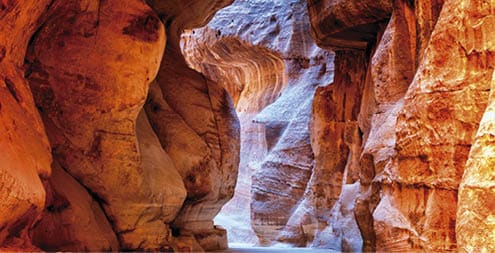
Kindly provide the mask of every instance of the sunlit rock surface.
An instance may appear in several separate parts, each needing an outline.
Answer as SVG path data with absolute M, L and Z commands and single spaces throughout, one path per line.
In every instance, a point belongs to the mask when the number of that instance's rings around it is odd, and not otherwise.
M 223 204 L 232 197 L 238 163 L 239 138 L 237 118 L 227 93 L 219 86 L 202 78 L 194 80 L 193 85 L 205 85 L 206 92 L 181 97 L 176 91 L 160 95 L 167 98 L 176 115 L 185 119 L 180 127 L 163 130 L 155 124 L 154 107 L 147 111 L 149 118 L 143 110 L 147 98 L 152 98 L 160 88 L 148 89 L 158 74 L 157 84 L 162 84 L 163 76 L 173 74 L 162 71 L 167 67 L 180 62 L 181 55 L 165 54 L 174 51 L 172 46 L 165 48 L 167 44 L 178 45 L 178 36 L 166 36 L 166 30 L 176 35 L 183 29 L 202 25 L 230 1 L 190 1 L 179 4 L 172 1 L 150 2 L 151 6 L 139 1 L 45 1 L 23 4 L 13 0 L 0 2 L 1 32 L 10 36 L 0 36 L 0 64 L 3 95 L 0 102 L 1 118 L 6 130 L 0 143 L 2 147 L 1 172 L 0 241 L 2 249 L 11 250 L 40 248 L 48 251 L 169 250 L 181 251 L 226 248 L 225 231 L 213 227 L 212 220 Z M 180 158 L 188 156 L 188 150 L 177 149 L 184 143 L 195 148 L 207 147 L 200 163 L 181 163 Z M 211 105 L 198 112 L 186 106 L 200 99 Z M 160 130 L 171 133 L 175 143 L 167 146 Z M 190 129 L 201 142 L 182 134 L 183 129 Z M 187 118 L 176 107 L 197 113 Z M 163 8 L 172 11 L 174 4 L 173 13 L 162 13 Z M 202 183 L 210 181 L 210 186 L 205 188 Z M 168 59 L 167 64 L 162 64 L 162 59 Z M 194 6 L 196 13 L 189 12 Z
M 495 250 L 495 226 L 493 213 L 495 200 L 495 193 L 493 189 L 495 172 L 493 165 L 493 155 L 494 151 L 493 147 L 494 117 L 494 97 L 495 79 L 492 79 L 490 87 L 490 95 L 487 109 L 484 114 L 472 148 L 470 152 L 469 157 L 459 191 L 459 202 L 457 212 L 456 235 L 459 251 L 466 252 L 484 251 L 489 252 Z
M 169 229 L 165 224 L 172 220 L 181 207 L 185 194 L 181 180 L 169 180 L 180 175 L 173 168 L 155 167 L 156 162 L 147 162 L 139 153 L 136 119 L 146 97 L 149 83 L 156 75 L 165 43 L 164 29 L 156 14 L 152 13 L 150 7 L 138 1 L 129 1 L 126 6 L 108 2 L 88 1 L 86 7 L 76 3 L 60 1 L 55 3 L 51 11 L 59 13 L 45 23 L 33 40 L 28 57 L 28 78 L 45 123 L 56 161 L 91 192 L 100 202 L 113 226 L 123 249 L 160 249 L 166 246 Z M 147 31 L 142 29 L 140 19 L 148 19 L 154 22 Z M 169 189 L 162 184 L 166 179 L 171 184 Z M 125 50 L 118 50 L 128 44 L 133 45 Z M 164 214 L 164 206 L 168 207 Z

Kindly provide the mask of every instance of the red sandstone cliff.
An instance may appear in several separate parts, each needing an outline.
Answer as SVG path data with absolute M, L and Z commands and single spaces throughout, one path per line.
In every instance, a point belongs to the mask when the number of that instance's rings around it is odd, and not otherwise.
M 487 236 L 481 236 L 483 230 L 487 235 L 493 232 L 490 221 L 493 211 L 489 211 L 492 193 L 487 190 L 493 179 L 481 175 L 494 174 L 486 158 L 487 149 L 479 146 L 485 144 L 489 128 L 478 128 L 487 104 L 494 64 L 493 49 L 493 3 L 482 4 L 477 1 L 358 1 L 308 1 L 314 36 L 319 45 L 336 50 L 336 61 L 346 61 L 350 65 L 342 69 L 336 67 L 334 86 L 347 81 L 347 77 L 338 82 L 339 76 L 348 76 L 357 65 L 362 69 L 349 77 L 356 79 L 352 84 L 363 91 L 354 93 L 362 98 L 356 102 L 359 114 L 357 120 L 363 135 L 361 139 L 362 147 L 355 151 L 360 160 L 359 176 L 360 192 L 354 208 L 354 213 L 364 241 L 364 250 L 391 251 L 409 251 L 414 250 L 443 251 L 459 249 L 465 251 L 494 249 L 494 240 Z M 327 105 L 313 104 L 320 110 L 329 110 Z M 365 56 L 358 58 L 348 56 L 360 52 Z M 487 109 L 483 123 L 489 117 L 491 109 Z M 343 95 L 333 93 L 333 100 Z M 476 200 L 476 207 L 466 208 Z M 353 160 L 349 159 L 347 164 L 353 164 Z

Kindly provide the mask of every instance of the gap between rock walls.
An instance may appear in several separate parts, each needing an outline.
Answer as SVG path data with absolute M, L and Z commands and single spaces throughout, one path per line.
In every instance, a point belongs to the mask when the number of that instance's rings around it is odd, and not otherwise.
M 77 1 L 45 0 L 29 3 L 16 0 L 0 0 L 0 35 L 0 57 L 0 151 L 0 251 L 165 251 L 184 252 L 219 251 L 242 252 L 247 249 L 233 249 L 240 245 L 263 251 L 266 247 L 299 250 L 303 248 L 359 252 L 390 251 L 495 251 L 495 238 L 491 238 L 493 209 L 492 127 L 491 122 L 494 59 L 493 3 L 468 0 L 462 2 L 438 0 L 416 1 L 299 0 L 277 1 L 241 0 L 125 0 L 89 0 Z

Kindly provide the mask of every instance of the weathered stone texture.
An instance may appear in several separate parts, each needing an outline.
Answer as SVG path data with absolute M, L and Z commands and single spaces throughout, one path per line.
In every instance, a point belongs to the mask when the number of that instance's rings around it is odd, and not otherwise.
M 31 249 L 31 241 L 43 250 L 92 251 L 115 250 L 202 250 L 196 241 L 208 241 L 203 249 L 226 248 L 225 230 L 214 229 L 211 220 L 225 202 L 232 196 L 238 162 L 238 128 L 237 119 L 228 95 L 221 87 L 197 75 L 192 84 L 205 87 L 207 91 L 174 99 L 169 98 L 178 93 L 171 92 L 179 83 L 169 83 L 165 94 L 177 116 L 185 118 L 180 128 L 163 130 L 171 133 L 179 146 L 171 149 L 164 145 L 159 127 L 150 123 L 143 109 L 150 85 L 157 75 L 163 58 L 171 63 L 180 62 L 181 54 L 164 57 L 166 42 L 165 28 L 162 21 L 169 25 L 176 43 L 182 28 L 203 25 L 218 10 L 232 1 L 190 1 L 179 4 L 172 1 L 150 2 L 151 7 L 140 1 L 39 1 L 35 4 L 10 0 L 0 2 L 0 32 L 10 36 L 0 36 L 0 81 L 4 86 L 0 107 L 2 122 L 6 129 L 0 143 L 5 154 L 1 160 L 2 168 L 0 184 L 2 190 L 0 212 L 0 246 L 8 250 Z M 189 154 L 179 147 L 184 142 L 195 148 L 206 146 L 209 169 L 201 164 L 175 162 Z M 184 217 L 191 217 L 211 226 L 199 238 L 185 232 L 185 226 L 179 225 Z M 187 105 L 195 102 L 196 96 L 210 106 L 199 111 L 192 110 Z M 177 132 L 190 128 L 201 142 Z M 196 204 L 211 201 L 210 212 L 198 211 L 206 206 Z M 175 13 L 163 13 L 161 7 L 173 5 Z M 196 173 L 204 174 L 211 186 L 202 189 L 204 180 Z M 175 222 L 179 232 L 173 234 L 170 225 Z M 179 107 L 197 114 L 180 114 Z M 28 232 L 36 221 L 36 225 L 28 236 Z M 150 114 L 151 123 L 157 118 Z M 194 13 L 189 12 L 191 7 L 196 8 Z M 211 122 L 203 128 L 205 120 Z M 150 95 L 157 94 L 156 87 Z M 55 173 L 50 177 L 52 166 Z M 178 68 L 188 66 L 177 64 Z
M 140 127 L 136 125 L 136 119 L 146 97 L 149 83 L 156 75 L 165 43 L 164 27 L 148 6 L 138 1 L 129 1 L 124 5 L 111 2 L 86 1 L 84 5 L 63 1 L 54 3 L 53 12 L 59 13 L 46 22 L 34 40 L 30 50 L 28 76 L 39 107 L 45 120 L 55 157 L 61 166 L 92 192 L 101 203 L 117 234 L 122 249 L 158 249 L 168 247 L 166 237 L 169 232 L 166 223 L 171 221 L 180 208 L 185 194 L 180 180 L 170 178 L 179 176 L 173 166 L 168 168 L 159 165 L 160 156 L 151 161 L 139 155 L 143 148 L 138 146 Z M 167 182 L 171 185 L 165 188 L 161 182 Z
M 49 251 L 115 251 L 119 250 L 119 244 L 110 224 L 101 208 L 100 204 L 88 194 L 87 190 L 66 172 L 55 162 L 52 169 L 53 173 L 45 187 L 47 191 L 47 203 L 42 217 L 33 230 L 32 239 L 34 244 L 40 248 Z
M 39 218 L 45 204 L 45 191 L 42 183 L 51 175 L 51 157 L 49 144 L 42 122 L 34 104 L 33 98 L 28 84 L 24 78 L 23 68 L 24 58 L 30 37 L 36 30 L 42 21 L 42 15 L 46 11 L 49 1 L 40 1 L 25 3 L 17 1 L 1 1 L 0 6 L 0 127 L 0 152 L 0 250 L 16 251 L 26 249 L 34 250 L 28 237 L 28 231 Z
M 494 212 L 495 194 L 493 185 L 495 180 L 495 174 L 493 156 L 493 135 L 494 127 L 493 123 L 494 111 L 494 97 L 495 79 L 492 79 L 490 87 L 490 95 L 488 105 L 481 121 L 480 126 L 473 145 L 471 149 L 462 181 L 459 189 L 456 230 L 456 235 L 459 251 L 464 252 L 490 252 L 495 250 L 495 234 Z
M 335 49 L 365 49 L 369 41 L 374 39 L 379 22 L 387 21 L 392 11 L 393 1 L 389 0 L 320 0 L 307 0 L 308 4 L 308 10 L 311 21 L 312 33 L 314 38 L 318 45 L 324 48 Z
M 333 39 L 342 39 L 341 35 L 352 42 L 344 46 L 366 45 L 371 53 L 369 75 L 364 81 L 364 93 L 354 93 L 364 99 L 358 121 L 363 135 L 359 180 L 361 188 L 354 210 L 363 240 L 363 250 L 392 251 L 407 251 L 416 250 L 439 251 L 456 250 L 456 231 L 461 249 L 470 251 L 483 241 L 467 234 L 483 230 L 489 233 L 489 222 L 480 221 L 476 231 L 468 221 L 477 213 L 482 217 L 489 217 L 488 206 L 476 208 L 476 211 L 467 211 L 467 191 L 461 190 L 459 206 L 457 203 L 457 191 L 465 168 L 465 177 L 469 179 L 469 171 L 484 157 L 480 148 L 472 148 L 477 130 L 481 139 L 484 132 L 478 127 L 488 99 L 489 86 L 494 67 L 492 41 L 492 8 L 490 2 L 484 5 L 474 1 L 466 1 L 461 4 L 455 1 L 404 1 L 394 1 L 391 10 L 391 17 L 386 27 L 378 24 L 374 30 L 375 38 L 366 37 L 354 38 L 349 31 L 360 30 L 363 24 L 375 24 L 379 19 L 372 19 L 352 1 L 317 1 L 321 7 L 310 9 L 315 39 L 322 45 L 341 50 L 343 44 Z M 345 13 L 355 13 L 353 23 L 345 21 L 350 17 L 328 16 L 341 10 L 344 5 L 346 9 Z M 360 1 L 372 7 L 379 2 Z M 326 106 L 328 112 L 334 111 L 333 107 Z M 330 19 L 340 22 L 323 22 Z M 338 67 L 335 76 L 340 75 Z M 352 68 L 343 71 L 348 73 Z
M 190 235 L 194 236 L 204 250 L 223 249 L 227 247 L 226 231 L 213 225 L 213 219 L 228 200 L 233 197 L 239 161 L 239 123 L 231 99 L 225 89 L 214 81 L 210 80 L 187 65 L 180 49 L 180 36 L 184 28 L 190 28 L 203 24 L 212 17 L 215 11 L 231 2 L 225 1 L 214 2 L 208 1 L 189 3 L 181 3 L 183 10 L 191 10 L 191 12 L 184 11 L 175 17 L 174 9 L 162 8 L 165 2 L 157 2 L 154 7 L 162 17 L 163 21 L 169 24 L 167 28 L 168 42 L 156 81 L 156 86 L 152 89 L 146 107 L 152 126 L 158 134 L 161 144 L 170 156 L 183 180 L 187 191 L 187 196 L 181 210 L 173 222 L 173 226 L 178 229 L 180 234 Z M 198 15 L 191 16 L 196 10 Z M 171 17 L 175 18 L 167 21 Z
M 0 251 L 207 251 L 227 248 L 227 230 L 232 241 L 263 245 L 323 247 L 340 251 L 436 251 L 495 252 L 494 132 L 495 2 L 474 0 L 273 0 L 122 0 L 44 0 L 34 1 L 0 0 L 0 183 Z M 236 191 L 238 195 L 226 205 L 217 221 L 226 223 L 226 230 L 212 221 Z
M 311 193 L 315 207 L 315 213 L 320 227 L 312 246 L 317 247 L 331 247 L 337 250 L 350 251 L 360 250 L 361 244 L 361 236 L 349 237 L 349 233 L 359 236 L 359 229 L 353 216 L 352 209 L 354 199 L 338 200 L 348 195 L 343 189 L 351 187 L 355 193 L 360 170 L 359 162 L 361 147 L 361 133 L 358 122 L 358 116 L 360 111 L 362 94 L 366 76 L 367 55 L 365 51 L 337 51 L 335 58 L 335 73 L 334 82 L 328 86 L 319 88 L 316 91 L 313 106 L 311 126 L 311 139 L 312 149 L 315 155 L 315 166 L 313 170 L 311 185 Z M 341 208 L 334 208 L 341 205 L 345 206 Z M 346 207 L 351 208 L 345 212 Z

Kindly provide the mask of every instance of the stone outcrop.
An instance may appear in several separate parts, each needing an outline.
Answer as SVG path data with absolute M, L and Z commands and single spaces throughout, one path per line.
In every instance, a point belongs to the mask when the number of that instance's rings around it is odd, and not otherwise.
M 34 1 L 0 0 L 0 128 L 0 251 L 159 251 L 196 252 L 226 249 L 228 231 L 231 242 L 290 247 L 314 247 L 345 251 L 436 251 L 495 252 L 494 160 L 495 6 L 494 1 L 412 0 L 203 0 L 44 0 Z
M 456 230 L 456 235 L 458 247 L 460 251 L 465 252 L 484 251 L 489 252 L 495 250 L 495 240 L 494 233 L 495 229 L 493 221 L 493 206 L 495 194 L 493 191 L 493 180 L 494 176 L 493 163 L 493 149 L 492 145 L 493 133 L 493 113 L 494 107 L 493 96 L 495 80 L 493 78 L 490 87 L 490 95 L 488 105 L 481 121 L 480 126 L 473 145 L 470 152 L 469 157 L 461 184 L 459 189 Z
M 111 226 L 99 204 L 87 191 L 87 190 L 66 172 L 62 169 L 58 163 L 54 163 L 49 181 L 45 186 L 47 193 L 47 200 L 46 207 L 40 221 L 34 228 L 32 238 L 34 244 L 43 249 L 49 251 L 71 251 L 75 250 L 82 251 L 96 251 L 100 250 L 111 251 L 118 251 L 119 245 L 116 235 L 113 231 Z
M 217 222 L 224 225 L 228 229 L 230 241 L 248 243 L 256 243 L 258 240 L 251 228 L 250 214 L 251 192 L 251 176 L 257 164 L 266 154 L 266 150 L 265 129 L 263 125 L 253 122 L 254 117 L 265 107 L 276 99 L 286 84 L 285 65 L 279 55 L 262 47 L 253 46 L 232 37 L 228 37 L 217 40 L 214 31 L 208 29 L 209 40 L 215 44 L 201 47 L 186 45 L 185 50 L 194 49 L 194 52 L 185 52 L 189 63 L 202 63 L 194 67 L 225 87 L 233 98 L 242 128 L 241 141 L 241 151 L 238 180 L 234 199 L 223 207 L 223 212 L 217 218 Z M 187 39 L 185 43 L 195 43 L 198 41 Z M 224 56 L 220 58 L 211 57 L 213 54 Z M 273 139 L 280 137 L 276 132 Z
M 187 197 L 180 212 L 174 221 L 173 226 L 179 229 L 181 234 L 189 234 L 194 236 L 205 250 L 223 249 L 227 247 L 226 231 L 219 227 L 214 226 L 213 219 L 228 200 L 233 197 L 239 161 L 239 129 L 238 120 L 231 100 L 225 89 L 218 83 L 207 78 L 187 65 L 180 49 L 180 36 L 184 29 L 204 25 L 219 8 L 231 3 L 231 1 L 191 1 L 191 3 L 181 3 L 186 10 L 197 8 L 198 13 L 193 16 L 188 12 L 174 13 L 174 8 L 169 8 L 168 3 L 157 2 L 154 7 L 162 17 L 163 21 L 170 24 L 167 31 L 168 40 L 165 52 L 156 81 L 156 86 L 152 91 L 146 106 L 146 110 L 163 147 L 169 154 L 183 179 L 187 192 Z M 175 18 L 167 21 L 170 16 Z
M 88 1 L 84 4 L 60 1 L 54 3 L 52 11 L 56 14 L 44 24 L 33 41 L 27 58 L 29 63 L 27 76 L 43 116 L 52 147 L 54 156 L 61 166 L 97 197 L 111 222 L 123 249 L 160 249 L 165 246 L 167 236 L 170 232 L 165 223 L 171 222 L 181 207 L 185 194 L 182 182 L 174 168 L 161 166 L 155 157 L 149 157 L 157 161 L 148 161 L 141 154 L 136 131 L 141 131 L 135 121 L 146 97 L 149 83 L 156 75 L 163 52 L 165 37 L 163 25 L 148 6 L 138 1 L 129 2 L 129 6 L 108 2 Z M 124 51 L 117 49 L 126 48 L 126 44 L 133 44 Z M 145 19 L 150 24 L 142 28 Z M 168 182 L 168 187 L 162 186 L 163 182 Z
M 318 221 L 318 230 L 312 246 L 317 247 L 332 248 L 345 251 L 359 251 L 362 244 L 358 227 L 352 211 L 359 186 L 358 182 L 360 171 L 359 161 L 360 157 L 362 133 L 358 121 L 364 85 L 367 75 L 367 54 L 363 51 L 337 51 L 335 57 L 335 75 L 333 83 L 328 86 L 317 89 L 313 105 L 311 128 L 311 141 L 313 150 L 315 154 L 315 165 L 311 185 L 311 192 L 315 207 L 315 216 Z

